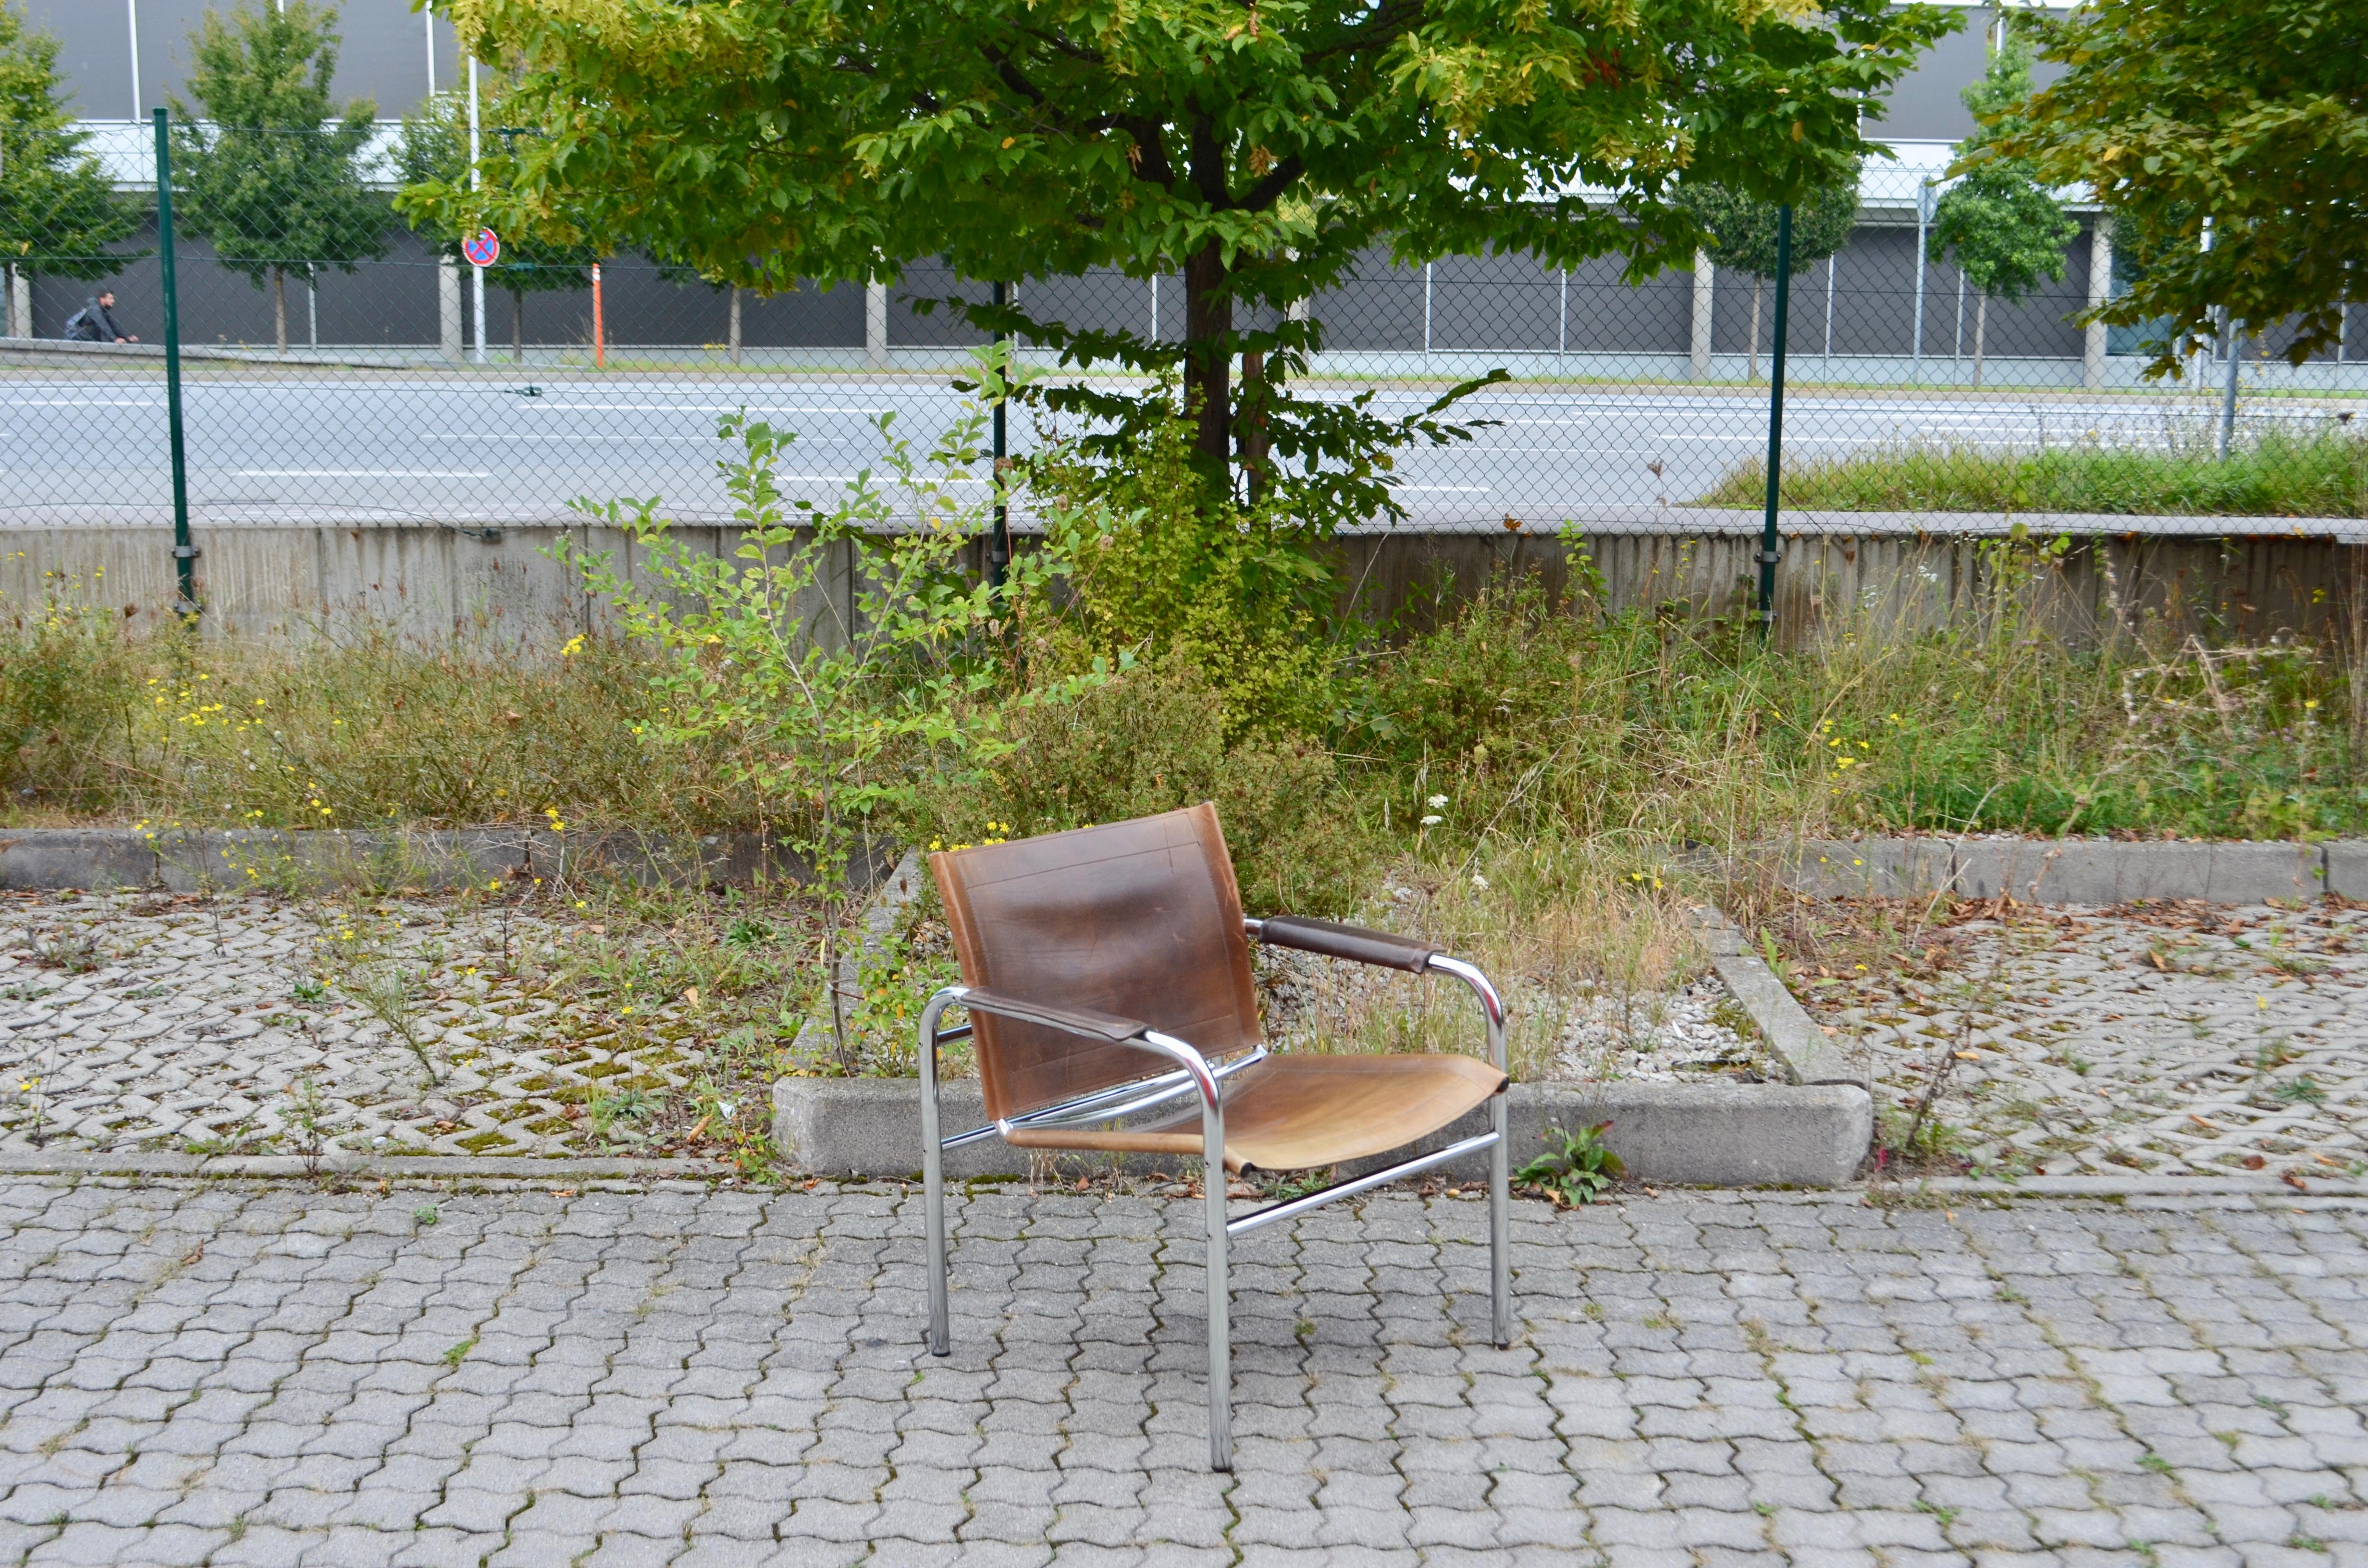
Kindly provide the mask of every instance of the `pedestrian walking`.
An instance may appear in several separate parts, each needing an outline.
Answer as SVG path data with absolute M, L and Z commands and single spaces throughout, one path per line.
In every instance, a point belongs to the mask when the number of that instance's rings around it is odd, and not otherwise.
M 137 343 L 136 334 L 128 335 L 120 332 L 111 313 L 115 297 L 111 290 L 105 290 L 85 301 L 85 305 L 67 320 L 63 335 L 69 340 L 100 343 Z

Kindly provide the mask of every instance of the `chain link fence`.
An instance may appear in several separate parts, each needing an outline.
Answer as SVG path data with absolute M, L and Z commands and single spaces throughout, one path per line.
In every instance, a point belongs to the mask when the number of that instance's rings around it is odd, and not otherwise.
M 943 429 L 959 402 L 947 381 L 978 335 L 929 300 L 987 292 L 937 267 L 913 267 L 894 287 L 808 288 L 764 299 L 636 256 L 553 256 L 515 246 L 480 279 L 446 238 L 408 226 L 393 206 L 391 131 L 354 159 L 348 212 L 332 222 L 305 203 L 307 147 L 205 148 L 200 128 L 176 143 L 173 200 L 188 515 L 193 523 L 490 526 L 564 521 L 575 498 L 657 497 L 679 519 L 724 518 L 717 419 L 741 410 L 800 433 L 786 471 L 791 493 L 831 494 L 879 454 L 882 419 L 919 443 Z M 1791 278 L 1782 506 L 1792 511 L 1925 515 L 1932 530 L 1998 528 L 2001 515 L 2126 517 L 2130 529 L 2211 533 L 2274 524 L 2357 538 L 2368 482 L 2357 410 L 2368 406 L 2368 309 L 2357 308 L 2340 351 L 2293 368 L 2251 340 L 2173 384 L 2144 381 L 2144 333 L 2078 326 L 2072 316 L 2110 291 L 2110 249 L 2084 217 L 2058 279 L 2021 301 L 1981 301 L 1949 265 L 1925 256 L 1913 204 L 1870 202 L 1845 248 Z M 1404 454 L 1398 492 L 1415 527 L 1732 530 L 1764 504 L 1775 281 L 1707 268 L 1626 285 L 1611 260 L 1561 274 L 1518 256 L 1452 257 L 1409 268 L 1378 256 L 1304 307 L 1323 329 L 1308 391 L 1346 397 L 1372 389 L 1379 413 L 1412 413 L 1452 382 L 1502 367 L 1511 377 L 1462 406 L 1482 426 L 1471 443 Z M 0 358 L 1 526 L 169 525 L 174 510 L 163 347 L 165 240 L 158 228 L 154 144 L 125 137 L 112 150 L 111 231 L 86 219 L 11 243 Z M 1039 319 L 1181 337 L 1182 279 L 1099 275 L 1023 281 L 1019 302 Z M 1015 418 L 1016 450 L 1042 437 Z M 296 169 L 276 188 L 253 169 Z

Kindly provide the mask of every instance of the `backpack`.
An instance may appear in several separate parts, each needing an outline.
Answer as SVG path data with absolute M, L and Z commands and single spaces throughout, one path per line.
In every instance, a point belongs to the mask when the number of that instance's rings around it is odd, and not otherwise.
M 74 313 L 64 324 L 62 335 L 68 340 L 100 341 L 98 324 L 91 309 L 87 305 Z

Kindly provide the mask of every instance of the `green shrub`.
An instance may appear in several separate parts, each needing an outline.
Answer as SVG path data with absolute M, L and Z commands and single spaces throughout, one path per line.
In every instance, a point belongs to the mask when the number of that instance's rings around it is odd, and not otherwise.
M 1305 737 L 1252 733 L 1226 742 L 1224 696 L 1187 658 L 1174 653 L 1158 663 L 1136 665 L 1070 704 L 1023 709 L 1008 719 L 1008 751 L 972 779 L 949 783 L 934 795 L 926 829 L 939 843 L 972 842 L 990 835 L 1017 837 L 1145 815 L 1212 800 L 1218 808 L 1247 906 L 1307 913 L 1341 913 L 1363 896 L 1360 846 L 1329 752 Z
M 1048 519 L 1047 540 L 1069 564 L 1064 618 L 1091 653 L 1113 662 L 1124 653 L 1151 663 L 1180 658 L 1216 688 L 1226 737 L 1310 732 L 1321 724 L 1330 705 L 1330 660 L 1322 619 L 1332 584 L 1315 549 L 1319 536 L 1271 507 L 1205 503 L 1207 483 L 1192 465 L 1192 429 L 1179 419 L 1158 427 L 1118 460 L 1101 465 L 1063 449 L 1040 461 L 1036 483 L 1060 502 L 1068 520 Z

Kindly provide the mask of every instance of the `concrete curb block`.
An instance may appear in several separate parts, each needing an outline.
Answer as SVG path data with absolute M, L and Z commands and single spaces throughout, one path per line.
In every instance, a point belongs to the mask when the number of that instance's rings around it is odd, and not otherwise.
M 2368 1200 L 2368 1184 L 2355 1181 L 2308 1181 L 2301 1190 L 2275 1177 L 2173 1177 L 2129 1176 L 2030 1176 L 2012 1182 L 1970 1177 L 1947 1177 L 1898 1185 L 1898 1190 L 1972 1197 L 2074 1198 L 2169 1197 L 2248 1197 L 2286 1202 L 2305 1198 Z
M 609 1158 L 446 1158 L 428 1156 L 372 1157 L 325 1153 L 315 1163 L 299 1155 L 214 1156 L 91 1153 L 0 1153 L 0 1176 L 122 1176 L 172 1178 L 287 1178 L 320 1175 L 370 1179 L 508 1180 L 540 1185 L 560 1180 L 710 1180 L 735 1174 L 729 1165 L 712 1160 Z
M 1713 959 L 1713 968 L 1760 1031 L 1774 1054 L 1784 1063 L 1793 1084 L 1804 1085 L 1839 1084 L 1867 1088 L 1872 1079 L 1867 1064 L 1834 1043 L 1808 1015 L 1766 962 L 1750 949 L 1740 928 L 1717 909 L 1704 907 L 1698 915 Z
M 1872 1137 L 1873 1102 L 1863 1089 L 1849 1085 L 1516 1084 L 1510 1091 L 1511 1158 L 1516 1168 L 1543 1150 L 1548 1128 L 1572 1130 L 1610 1121 L 1604 1142 L 1625 1161 L 1632 1179 L 1673 1185 L 1835 1187 L 1852 1181 Z M 774 1092 L 775 1138 L 786 1160 L 810 1175 L 857 1178 L 909 1176 L 920 1167 L 918 1080 L 792 1078 L 779 1081 Z M 950 1179 L 1011 1178 L 1028 1174 L 1028 1153 L 987 1138 L 947 1153 Z M 964 1078 L 941 1084 L 941 1125 L 951 1133 L 984 1124 L 985 1119 L 977 1081 Z M 1486 1130 L 1486 1112 L 1474 1111 L 1418 1147 L 1434 1148 Z M 1130 1156 L 1121 1162 L 1130 1171 L 1180 1171 L 1198 1165 L 1191 1157 Z M 1063 1154 L 1061 1168 L 1108 1168 L 1112 1155 Z M 1485 1176 L 1485 1157 L 1444 1168 L 1460 1180 Z M 1385 1156 L 1348 1170 L 1379 1168 L 1400 1156 Z
M 1884 838 L 1856 841 L 1810 840 L 1784 856 L 1777 870 L 1783 886 L 1817 897 L 1925 897 L 1948 892 L 1981 899 L 2005 895 L 2027 903 L 2112 905 L 2143 900 L 2198 900 L 2226 904 L 2316 899 L 2326 893 L 2368 900 L 2368 841 L 2130 843 L 2089 840 Z
M 693 837 L 613 830 L 553 831 L 523 826 L 418 831 L 336 830 L 22 829 L 0 833 L 0 889 L 16 891 L 160 889 L 184 893 L 255 886 L 307 891 L 361 886 L 447 892 L 493 880 L 565 879 L 620 881 L 641 886 L 691 886 L 769 880 L 803 883 L 813 875 L 806 862 L 780 844 L 746 832 Z M 887 867 L 885 854 L 850 869 L 857 886 L 869 886 Z

